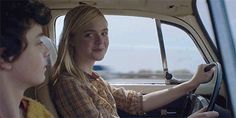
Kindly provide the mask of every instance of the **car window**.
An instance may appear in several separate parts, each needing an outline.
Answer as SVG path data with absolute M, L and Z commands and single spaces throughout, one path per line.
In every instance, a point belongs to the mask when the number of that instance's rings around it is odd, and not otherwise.
M 164 83 L 162 63 L 156 26 L 155 19 L 151 18 L 129 16 L 109 15 L 105 15 L 108 22 L 109 36 L 109 46 L 108 51 L 105 57 L 102 61 L 96 62 L 94 69 L 96 71 L 103 76 L 104 79 L 113 84 L 145 84 Z M 174 74 L 178 78 L 183 79 L 190 78 L 197 69 L 197 65 L 204 62 L 202 58 L 192 40 L 185 32 L 177 27 L 169 25 L 163 24 L 162 25 L 163 34 L 165 42 L 169 71 Z M 63 25 L 64 16 L 62 16 L 57 18 L 55 27 L 56 31 L 56 44 L 58 44 Z
M 96 62 L 94 69 L 96 71 L 103 76 L 104 79 L 111 83 L 158 83 L 159 78 L 163 80 L 162 72 L 162 68 L 159 47 L 156 28 L 155 27 L 155 20 L 151 18 L 137 17 L 125 16 L 105 15 L 108 22 L 109 36 L 109 48 L 107 53 L 102 61 Z M 57 18 L 55 27 L 56 31 L 56 44 L 58 45 L 59 40 L 63 25 L 64 16 L 62 16 Z
M 181 29 L 175 26 L 166 24 L 162 24 L 161 26 L 163 35 L 163 39 L 164 41 L 166 54 L 168 65 L 168 69 L 170 73 L 174 75 L 177 79 L 190 79 L 197 70 L 198 65 L 206 62 L 204 60 L 193 41 L 187 33 Z
M 162 74 L 160 73 L 162 69 L 159 47 L 157 36 L 157 32 L 155 26 L 155 20 L 151 18 L 138 17 L 128 16 L 123 16 L 107 15 L 106 18 L 108 22 L 109 36 L 110 43 L 109 48 L 104 60 L 96 63 L 98 65 L 102 65 L 110 67 L 111 71 L 113 75 L 113 79 L 106 79 L 111 83 L 158 83 L 157 79 L 162 79 Z
M 60 16 L 56 19 L 55 26 L 55 30 L 56 28 L 55 32 L 56 36 L 55 35 L 56 39 L 55 41 L 57 42 L 55 42 L 57 49 L 58 47 L 59 42 L 61 34 L 61 33 L 63 29 L 64 24 L 64 20 L 65 16 L 63 15 L 64 16 Z
M 216 45 L 215 39 L 214 32 L 213 34 L 213 29 L 210 17 L 209 9 L 207 4 L 207 0 L 197 0 L 197 9 L 199 12 L 198 11 L 201 20 L 204 26 L 212 40 Z M 236 14 L 234 13 L 233 13 L 236 9 L 236 1 L 234 0 L 225 0 L 224 3 L 226 7 L 226 12 L 228 16 L 227 17 L 229 21 L 229 23 L 231 30 L 232 35 L 234 39 L 236 39 Z M 236 41 L 234 40 L 234 45 L 236 45 Z
M 216 45 L 215 37 L 214 34 L 212 25 L 211 21 L 210 16 L 209 8 L 208 8 L 206 0 L 197 0 L 197 10 L 199 14 L 200 19 L 203 24 L 203 26 L 206 30 L 208 34 L 212 40 L 215 45 Z

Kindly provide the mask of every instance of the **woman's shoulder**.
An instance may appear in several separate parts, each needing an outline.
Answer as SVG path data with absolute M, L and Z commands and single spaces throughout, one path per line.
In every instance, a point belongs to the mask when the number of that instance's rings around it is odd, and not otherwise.
M 58 87 L 56 86 L 61 87 L 63 84 L 63 86 L 66 85 L 76 84 L 77 85 L 84 85 L 81 83 L 84 83 L 81 78 L 77 78 L 69 75 L 63 75 L 59 76 L 60 77 L 53 79 L 55 80 L 50 80 L 50 85 L 54 87 Z
M 27 97 L 25 97 L 24 96 L 23 101 L 26 101 L 28 103 L 26 116 L 28 117 L 26 118 L 33 118 L 31 117 L 38 118 L 53 118 L 53 115 L 40 103 L 35 100 L 32 99 Z

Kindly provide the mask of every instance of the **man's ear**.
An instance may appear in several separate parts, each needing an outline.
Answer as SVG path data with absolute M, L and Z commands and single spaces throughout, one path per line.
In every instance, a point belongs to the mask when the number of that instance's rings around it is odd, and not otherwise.
M 0 69 L 3 70 L 9 70 L 13 67 L 12 66 L 10 62 L 6 62 L 1 56 L 4 50 L 4 48 L 0 48 Z

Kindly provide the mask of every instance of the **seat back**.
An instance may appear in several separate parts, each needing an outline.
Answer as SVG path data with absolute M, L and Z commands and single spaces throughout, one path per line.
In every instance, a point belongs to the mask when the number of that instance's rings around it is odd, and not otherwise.
M 41 84 L 35 87 L 32 87 L 26 90 L 25 95 L 26 96 L 36 100 L 42 104 L 53 114 L 55 118 L 58 118 L 58 114 L 50 96 L 49 91 L 49 81 L 52 67 L 54 64 L 56 60 L 57 56 L 57 50 L 54 43 L 53 44 L 52 40 L 46 37 L 43 37 L 41 40 L 46 46 L 48 48 L 50 53 L 47 60 L 48 63 L 47 68 L 45 74 L 45 81 Z

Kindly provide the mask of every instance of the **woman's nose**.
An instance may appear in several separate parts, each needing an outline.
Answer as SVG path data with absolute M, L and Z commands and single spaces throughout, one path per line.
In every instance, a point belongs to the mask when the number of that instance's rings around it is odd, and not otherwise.
M 97 34 L 96 37 L 96 44 L 100 44 L 103 43 L 103 39 L 102 35 Z

